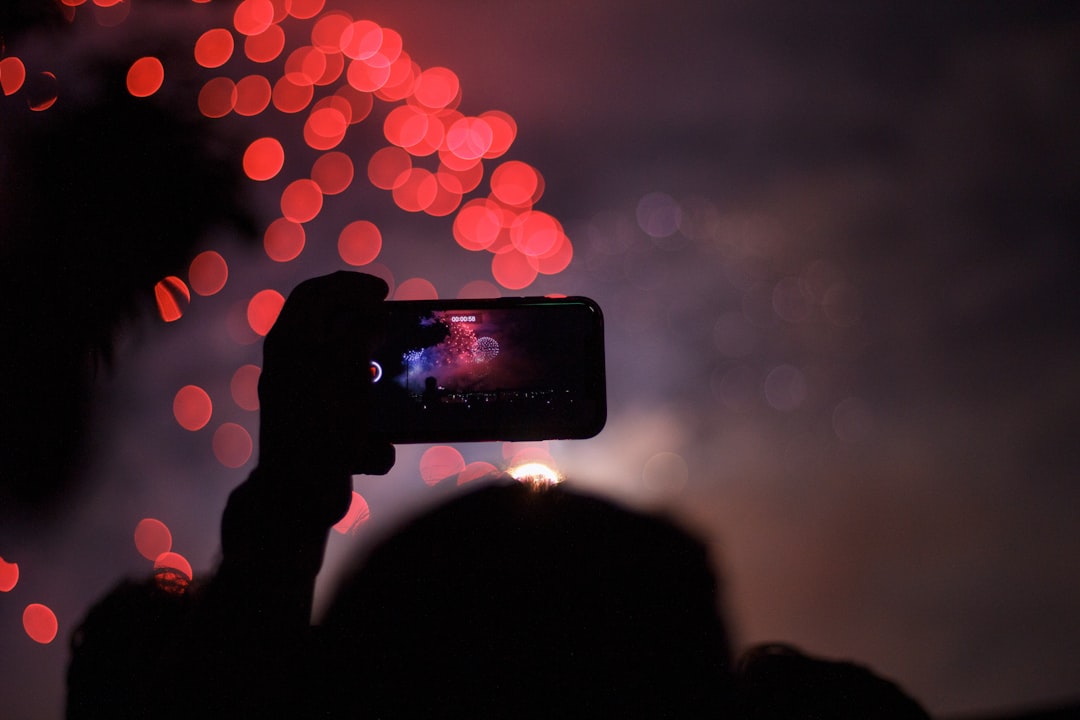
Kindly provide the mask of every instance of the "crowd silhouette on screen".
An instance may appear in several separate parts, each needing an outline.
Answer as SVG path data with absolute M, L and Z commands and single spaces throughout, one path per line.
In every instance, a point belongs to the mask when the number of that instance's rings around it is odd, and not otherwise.
M 751 650 L 737 665 L 706 546 L 671 522 L 565 488 L 495 480 L 424 513 L 384 540 L 345 577 L 321 625 L 311 627 L 312 597 L 330 528 L 348 509 L 352 473 L 385 474 L 393 464 L 393 447 L 370 440 L 364 400 L 370 387 L 364 369 L 371 342 L 380 332 L 378 308 L 387 288 L 377 277 L 343 272 L 305 282 L 294 290 L 264 345 L 259 466 L 229 497 L 222 521 L 222 559 L 213 577 L 196 587 L 167 569 L 142 582 L 126 581 L 94 607 L 74 635 L 68 677 L 68 718 L 194 718 L 328 717 L 343 718 L 534 717 L 897 718 L 926 718 L 924 710 L 894 685 L 857 666 L 811 659 L 786 646 Z

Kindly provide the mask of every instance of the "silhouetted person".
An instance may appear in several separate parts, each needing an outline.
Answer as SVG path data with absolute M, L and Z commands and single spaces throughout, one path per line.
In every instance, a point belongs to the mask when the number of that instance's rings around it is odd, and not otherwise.
M 146 662 L 168 686 L 184 689 L 175 703 L 163 698 L 156 717 L 242 718 L 331 716 L 336 717 L 621 715 L 686 717 L 721 714 L 730 698 L 728 637 L 716 609 L 716 585 L 703 546 L 673 526 L 561 488 L 539 493 L 520 485 L 479 490 L 434 511 L 386 542 L 343 587 L 317 643 L 310 623 L 312 595 L 330 528 L 349 508 L 353 473 L 384 473 L 393 465 L 393 446 L 371 440 L 369 357 L 380 328 L 386 285 L 377 278 L 355 273 L 338 273 L 297 286 L 265 341 L 260 387 L 261 419 L 258 466 L 229 497 L 222 521 L 222 560 L 179 624 L 164 622 L 134 652 L 164 644 L 165 650 Z M 144 679 L 119 672 L 110 688 Z M 76 652 L 72 665 L 73 680 L 85 666 Z M 76 718 L 77 687 L 69 698 L 69 713 Z M 131 657 L 114 666 L 130 667 Z
M 539 489 L 513 482 L 467 493 L 423 515 L 381 544 L 341 587 L 321 629 L 327 649 L 321 696 L 337 702 L 328 714 L 335 717 L 423 718 L 452 717 L 611 717 L 732 717 L 729 640 L 717 607 L 717 586 L 704 546 L 671 524 L 559 486 Z
M 432 376 L 425 377 L 425 384 L 422 396 L 422 405 L 425 410 L 436 410 L 441 403 L 441 392 L 436 378 Z
M 738 662 L 737 679 L 744 704 L 746 720 L 929 720 L 929 716 L 921 706 L 894 683 L 878 676 L 869 669 L 851 662 L 831 661 L 807 656 L 792 646 L 781 644 L 767 644 L 753 647 L 745 652 Z

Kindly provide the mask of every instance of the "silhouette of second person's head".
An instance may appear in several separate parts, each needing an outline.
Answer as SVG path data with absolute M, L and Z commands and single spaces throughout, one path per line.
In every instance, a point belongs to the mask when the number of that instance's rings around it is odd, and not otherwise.
M 380 545 L 342 586 L 323 623 L 327 662 L 319 695 L 336 702 L 336 717 L 670 717 L 728 716 L 730 644 L 717 604 L 717 584 L 703 545 L 668 522 L 620 508 L 612 503 L 557 487 L 541 489 L 516 483 L 489 486 L 459 497 L 421 517 Z

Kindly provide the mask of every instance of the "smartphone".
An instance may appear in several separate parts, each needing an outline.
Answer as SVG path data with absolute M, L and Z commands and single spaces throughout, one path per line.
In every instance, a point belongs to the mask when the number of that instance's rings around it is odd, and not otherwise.
M 373 385 L 373 432 L 379 437 L 394 443 L 426 443 L 480 441 L 508 441 L 589 438 L 600 432 L 606 421 L 606 389 L 602 311 L 594 301 L 583 297 L 514 297 L 508 298 L 385 302 L 389 317 L 385 339 L 374 351 L 371 366 Z

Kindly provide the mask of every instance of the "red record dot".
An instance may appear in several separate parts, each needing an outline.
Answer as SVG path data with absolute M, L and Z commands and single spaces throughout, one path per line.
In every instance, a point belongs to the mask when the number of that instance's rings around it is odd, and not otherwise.
M 284 31 L 279 25 L 271 25 L 261 34 L 246 36 L 244 43 L 244 51 L 249 60 L 259 63 L 268 63 L 278 58 L 284 48 L 286 38 Z
M 322 209 L 323 201 L 323 195 L 317 184 L 309 179 L 299 179 L 289 184 L 282 193 L 280 204 L 282 214 L 286 219 L 299 223 L 307 222 L 315 218 Z
M 420 461 L 420 473 L 423 480 L 427 485 L 432 486 L 450 477 L 456 476 L 464 470 L 466 465 L 461 453 L 455 448 L 450 446 L 436 446 L 424 451 Z
M 216 68 L 225 64 L 231 57 L 234 50 L 234 40 L 230 30 L 223 28 L 214 28 L 205 32 L 197 39 L 194 49 L 194 58 L 199 65 L 206 68 Z
M 214 454 L 220 463 L 226 467 L 234 469 L 241 467 L 247 463 L 251 457 L 253 449 L 253 442 L 251 436 L 245 428 L 235 423 L 224 423 L 215 431 L 212 443 Z
M 245 151 L 243 158 L 244 171 L 251 180 L 263 181 L 271 179 L 279 173 L 284 163 L 284 151 L 282 145 L 275 137 L 263 137 L 252 142 Z
M 186 385 L 179 390 L 174 397 L 173 406 L 174 417 L 181 427 L 190 431 L 197 431 L 206 426 L 212 417 L 213 405 L 209 394 L 199 386 L 193 385 Z
M 382 244 L 382 236 L 377 226 L 367 220 L 359 220 L 349 224 L 339 233 L 338 248 L 339 254 L 344 261 L 350 265 L 357 266 L 367 265 L 375 260 L 381 250 Z
M 264 235 L 264 249 L 268 257 L 277 262 L 289 262 L 300 255 L 306 245 L 306 233 L 302 225 L 284 218 L 278 218 L 269 225 Z
M 155 518 L 144 518 L 137 524 L 134 534 L 134 542 L 139 553 L 148 560 L 154 561 L 162 554 L 171 550 L 172 544 L 172 535 L 165 523 Z
M 431 282 L 423 278 L 414 277 L 406 280 L 399 284 L 393 294 L 393 299 L 398 300 L 428 300 L 437 299 L 438 295 L 435 287 Z
M 193 575 L 190 563 L 184 556 L 175 552 L 169 551 L 163 553 L 154 560 L 154 567 L 156 570 L 167 569 L 178 571 L 189 581 L 192 579 Z
M 265 336 L 273 326 L 280 312 L 285 300 L 279 292 L 271 289 L 266 289 L 255 294 L 248 304 L 246 313 L 249 326 L 258 335 Z
M 237 406 L 245 410 L 254 412 L 258 410 L 260 406 L 258 394 L 258 381 L 261 374 L 261 367 L 251 364 L 247 364 L 240 367 L 233 375 L 230 382 L 230 393 Z
M 324 194 L 331 195 L 339 194 L 348 188 L 352 182 L 354 175 L 354 168 L 352 160 L 345 152 L 328 152 L 318 158 L 312 166 L 311 178 L 317 183 Z
M 164 70 L 161 62 L 158 58 L 150 56 L 137 59 L 128 70 L 126 82 L 129 93 L 136 97 L 148 97 L 158 91 L 164 80 Z
M 18 584 L 19 576 L 19 564 L 8 562 L 0 557 L 0 592 L 9 592 Z
M 374 186 L 386 190 L 392 190 L 406 181 L 412 168 L 412 158 L 404 149 L 397 147 L 386 147 L 374 153 L 368 165 L 368 177 Z
M 183 280 L 175 276 L 168 276 L 155 285 L 155 298 L 161 318 L 166 322 L 172 322 L 178 320 L 183 314 L 183 309 L 190 300 L 190 292 Z
M 492 259 L 492 274 L 496 281 L 502 286 L 512 290 L 519 290 L 525 288 L 534 281 L 537 275 L 537 271 L 529 262 L 526 256 L 515 250 L 494 255 Z
M 22 618 L 24 630 L 31 639 L 40 644 L 50 644 L 58 633 L 58 621 L 52 610 L 43 604 L 34 603 L 25 607 Z
M 200 111 L 205 117 L 216 118 L 224 117 L 234 108 L 238 95 L 235 83 L 231 79 L 224 77 L 217 77 L 206 82 L 199 93 L 198 104 Z
M 271 100 L 272 90 L 269 80 L 260 75 L 248 75 L 236 83 L 236 100 L 234 109 L 237 114 L 243 116 L 253 116 L 257 115 L 267 108 Z

